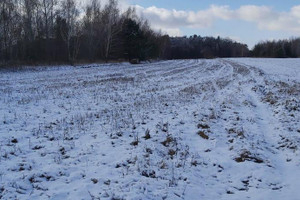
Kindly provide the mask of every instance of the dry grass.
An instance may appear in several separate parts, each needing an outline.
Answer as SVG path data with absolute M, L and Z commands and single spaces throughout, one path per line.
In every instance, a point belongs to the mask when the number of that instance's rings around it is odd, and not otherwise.
M 209 136 L 204 133 L 206 132 L 202 131 L 198 131 L 197 134 L 204 139 L 208 140 L 209 138 Z
M 239 163 L 242 162 L 248 161 L 252 161 L 256 163 L 263 163 L 264 161 L 260 158 L 253 156 L 249 151 L 245 150 L 238 156 L 240 157 L 236 157 L 234 160 Z

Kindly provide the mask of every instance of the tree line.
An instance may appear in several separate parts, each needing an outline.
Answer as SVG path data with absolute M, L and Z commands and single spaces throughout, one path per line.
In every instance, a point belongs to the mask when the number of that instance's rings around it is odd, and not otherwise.
M 264 41 L 257 44 L 250 51 L 247 45 L 232 40 L 228 38 L 212 37 L 203 37 L 195 35 L 188 37 L 173 37 L 169 38 L 169 45 L 166 52 L 165 57 L 169 59 L 186 59 L 205 58 L 228 57 L 254 57 L 277 58 L 300 58 L 300 38 L 294 38 L 282 40 Z
M 195 35 L 190 37 L 170 37 L 152 29 L 147 21 L 137 15 L 134 8 L 128 8 L 125 12 L 120 11 L 118 4 L 118 0 L 109 0 L 107 4 L 102 5 L 100 0 L 91 0 L 84 6 L 77 4 L 81 1 L 71 0 L 0 0 L 0 63 L 18 62 L 23 63 L 72 63 L 80 61 L 87 62 L 117 60 L 130 60 L 135 59 L 139 60 L 156 59 L 180 59 L 201 58 L 254 56 L 269 57 L 299 57 L 299 39 L 276 41 L 278 42 L 266 42 L 257 44 L 251 52 L 246 45 L 236 42 L 226 38 L 203 37 Z
M 299 58 L 300 56 L 300 38 L 292 38 L 287 40 L 267 41 L 261 42 L 255 45 L 252 51 L 252 56 L 257 57 L 261 57 L 280 58 Z
M 247 45 L 236 42 L 228 38 L 203 37 L 195 35 L 190 37 L 178 37 L 170 38 L 171 48 L 168 57 L 171 59 L 178 59 L 201 58 L 206 58 L 227 57 L 242 57 L 249 56 L 249 51 Z

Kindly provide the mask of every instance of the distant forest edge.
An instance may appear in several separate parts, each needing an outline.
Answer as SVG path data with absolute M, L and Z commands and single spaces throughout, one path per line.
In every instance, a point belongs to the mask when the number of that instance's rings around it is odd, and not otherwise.
M 226 38 L 215 37 L 203 37 L 195 35 L 190 37 L 171 37 L 151 29 L 149 23 L 137 15 L 134 8 L 129 8 L 124 12 L 119 11 L 118 0 L 110 0 L 106 5 L 101 5 L 99 0 L 90 0 L 88 4 L 83 8 L 78 5 L 75 0 L 0 0 L 0 64 L 17 63 L 74 63 L 79 61 L 88 62 L 92 62 L 101 60 L 106 61 L 113 60 L 117 61 L 139 59 L 137 60 L 160 59 L 187 59 L 204 58 L 227 57 L 278 57 L 282 58 L 291 57 L 300 57 L 300 38 L 295 38 L 287 40 L 271 41 L 262 42 L 258 44 L 250 51 L 246 45 Z

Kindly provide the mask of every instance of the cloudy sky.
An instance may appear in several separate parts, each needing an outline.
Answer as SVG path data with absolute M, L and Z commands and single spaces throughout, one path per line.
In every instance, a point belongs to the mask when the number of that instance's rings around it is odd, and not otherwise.
M 120 4 L 123 8 L 133 4 L 136 7 L 138 14 L 149 20 L 153 28 L 161 30 L 173 36 L 191 35 L 195 34 L 203 36 L 216 36 L 227 37 L 247 44 L 251 49 L 255 43 L 264 40 L 289 38 L 293 36 L 300 36 L 300 0 L 120 0 Z

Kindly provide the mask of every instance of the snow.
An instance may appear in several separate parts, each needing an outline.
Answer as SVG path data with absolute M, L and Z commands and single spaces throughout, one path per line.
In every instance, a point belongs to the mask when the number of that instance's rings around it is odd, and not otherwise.
M 289 59 L 269 58 L 235 58 L 230 60 L 257 67 L 262 70 L 266 73 L 272 76 L 282 80 L 282 79 L 287 80 L 295 80 L 300 81 L 300 72 L 299 67 L 300 69 L 300 63 L 298 58 Z
M 300 65 L 300 59 L 263 59 L 237 58 L 235 59 L 189 60 L 165 61 L 135 65 L 125 63 L 115 64 L 96 64 L 73 67 L 68 66 L 27 68 L 14 71 L 0 71 L 0 198 L 7 199 L 248 199 L 299 199 L 300 175 L 299 145 L 300 141 Z

